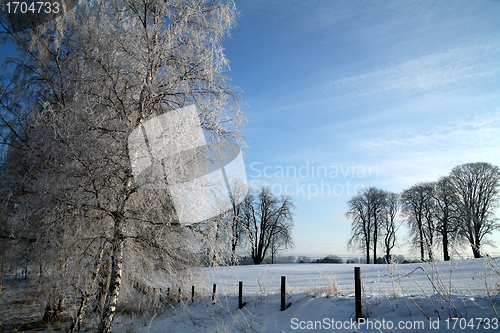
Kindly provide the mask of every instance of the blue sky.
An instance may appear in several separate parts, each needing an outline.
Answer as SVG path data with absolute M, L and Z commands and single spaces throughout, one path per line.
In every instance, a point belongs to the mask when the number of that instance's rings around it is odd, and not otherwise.
M 346 243 L 350 235 L 350 222 L 345 217 L 346 203 L 361 186 L 374 186 L 398 192 L 420 181 L 437 180 L 458 164 L 481 161 L 500 165 L 500 1 L 251 1 L 235 0 L 241 16 L 230 40 L 224 43 L 226 55 L 230 61 L 232 83 L 242 89 L 241 105 L 247 119 L 244 138 L 250 147 L 246 151 L 247 176 L 250 184 L 257 187 L 267 182 L 275 194 L 288 193 L 292 195 L 296 208 L 294 236 L 296 247 L 289 254 L 316 256 L 332 254 L 344 256 L 358 254 L 347 251 Z M 401 246 L 394 252 L 408 255 L 403 227 L 398 235 Z M 486 252 L 500 254 L 500 248 L 485 247 Z M 496 232 L 491 238 L 500 247 L 500 233 Z M 471 248 L 466 248 L 465 255 L 471 255 Z

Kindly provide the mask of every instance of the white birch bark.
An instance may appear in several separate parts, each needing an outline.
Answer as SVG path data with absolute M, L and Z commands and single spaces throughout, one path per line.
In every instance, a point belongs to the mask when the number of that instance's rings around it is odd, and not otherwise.
M 123 222 L 120 218 L 115 221 L 115 230 L 113 242 L 112 259 L 112 267 L 110 284 L 99 329 L 99 333 L 106 333 L 111 332 L 112 327 L 121 286 L 122 284 L 123 258 L 124 234 L 123 236 L 122 225 Z

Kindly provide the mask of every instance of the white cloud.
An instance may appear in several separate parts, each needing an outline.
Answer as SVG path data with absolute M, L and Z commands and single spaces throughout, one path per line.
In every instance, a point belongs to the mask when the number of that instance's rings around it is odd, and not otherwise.
M 361 155 L 365 155 L 367 159 L 373 160 L 379 168 L 382 181 L 389 182 L 398 190 L 419 181 L 434 180 L 441 176 L 448 174 L 452 167 L 462 163 L 482 161 L 500 165 L 500 108 L 496 112 L 487 114 L 475 114 L 459 119 L 446 125 L 436 125 L 425 131 L 420 127 L 398 129 L 388 131 L 376 138 L 368 138 L 354 141 L 353 148 Z
M 498 59 L 500 52 L 500 44 L 497 40 L 490 43 L 460 46 L 447 51 L 414 58 L 403 62 L 358 75 L 341 78 L 312 87 L 303 91 L 302 95 L 314 97 L 313 103 L 320 101 L 334 101 L 336 106 L 350 106 L 363 104 L 368 101 L 371 103 L 383 100 L 397 99 L 403 97 L 438 91 L 447 91 L 465 88 L 490 82 L 497 82 L 500 78 L 500 66 L 498 66 Z

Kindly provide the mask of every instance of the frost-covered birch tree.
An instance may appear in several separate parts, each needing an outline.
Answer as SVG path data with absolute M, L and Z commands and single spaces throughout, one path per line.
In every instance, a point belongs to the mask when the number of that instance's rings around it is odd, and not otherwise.
M 99 332 L 110 332 L 123 283 L 147 277 L 153 271 L 164 271 L 172 280 L 186 273 L 186 269 L 197 265 L 199 247 L 217 246 L 194 228 L 181 226 L 169 191 L 141 186 L 134 177 L 129 148 L 129 137 L 132 131 L 151 119 L 188 105 L 195 104 L 201 127 L 209 142 L 241 142 L 240 132 L 242 119 L 237 102 L 237 93 L 223 74 L 229 68 L 221 43 L 234 25 L 237 14 L 233 3 L 218 1 L 148 0 L 104 1 L 82 2 L 68 14 L 29 31 L 15 32 L 4 22 L 3 40 L 17 45 L 17 54 L 3 62 L 14 74 L 2 79 L 2 123 L 15 137 L 8 154 L 18 154 L 26 171 L 12 177 L 24 190 L 17 197 L 17 217 L 19 234 L 36 239 L 30 267 L 37 267 L 35 276 L 47 296 L 46 316 L 49 320 L 64 304 L 64 298 L 71 293 L 78 295 L 81 301 L 73 329 L 78 329 L 90 302 L 103 303 Z M 167 175 L 185 167 L 181 158 L 165 167 Z

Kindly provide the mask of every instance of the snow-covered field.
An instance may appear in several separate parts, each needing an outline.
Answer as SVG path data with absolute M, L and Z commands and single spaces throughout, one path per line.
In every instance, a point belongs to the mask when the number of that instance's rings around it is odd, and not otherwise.
M 138 316 L 119 316 L 115 322 L 115 331 L 120 332 L 320 332 L 430 332 L 438 331 L 454 332 L 500 331 L 498 315 L 500 308 L 499 292 L 500 288 L 499 259 L 460 260 L 449 263 L 432 263 L 397 265 L 315 264 L 273 265 L 209 268 L 203 269 L 205 287 L 196 290 L 205 295 L 197 297 L 193 305 L 190 300 L 166 307 L 156 313 Z M 367 319 L 358 325 L 354 320 L 354 266 L 360 266 L 364 293 L 363 304 Z M 289 308 L 280 312 L 280 276 L 286 276 Z M 247 304 L 239 311 L 237 293 L 238 281 L 243 281 L 243 300 Z M 217 304 L 211 304 L 210 293 L 212 282 L 217 284 Z

